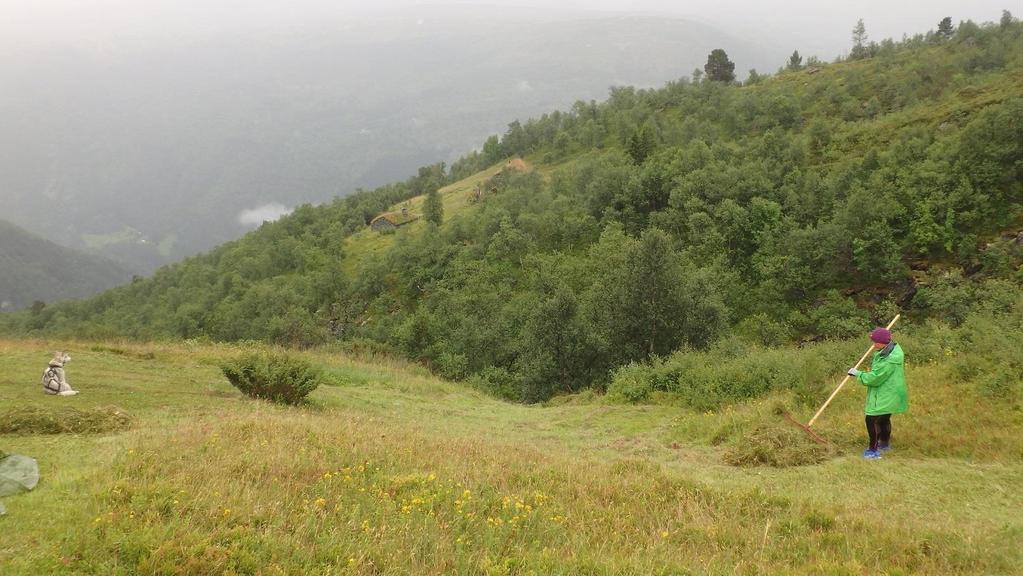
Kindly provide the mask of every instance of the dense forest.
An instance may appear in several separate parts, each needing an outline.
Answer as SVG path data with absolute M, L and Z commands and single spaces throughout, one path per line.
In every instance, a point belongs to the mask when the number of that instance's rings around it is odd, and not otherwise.
M 614 88 L 605 102 L 579 102 L 569 110 L 518 123 L 451 166 L 429 165 L 409 180 L 313 207 L 309 205 L 242 238 L 85 301 L 64 303 L 0 318 L 4 332 L 84 337 L 251 339 L 301 346 L 338 342 L 345 348 L 383 350 L 421 361 L 443 376 L 466 380 L 507 398 L 530 401 L 608 384 L 615 370 L 683 350 L 698 351 L 735 338 L 766 344 L 846 337 L 901 310 L 913 321 L 937 320 L 955 328 L 980 304 L 997 297 L 1011 303 L 1023 280 L 1023 24 L 1006 12 L 999 23 L 979 25 L 968 21 L 898 41 L 868 42 L 860 25 L 849 55 L 833 63 L 803 62 L 797 53 L 773 76 L 752 71 L 745 82 L 736 81 L 725 51 L 712 53 L 704 70 L 656 89 Z M 430 193 L 515 157 L 525 157 L 535 169 L 507 174 L 482 201 L 445 215 L 435 204 L 429 217 L 398 230 L 383 253 L 349 262 L 355 244 L 349 238 L 377 215 L 403 201 Z

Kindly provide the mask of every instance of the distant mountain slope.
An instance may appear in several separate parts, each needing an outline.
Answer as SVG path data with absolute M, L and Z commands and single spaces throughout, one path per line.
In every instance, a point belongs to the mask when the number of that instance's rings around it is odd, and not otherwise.
M 30 306 L 35 300 L 50 303 L 61 300 L 89 296 L 127 281 L 132 274 L 122 266 L 106 259 L 65 248 L 30 233 L 8 222 L 0 220 L 0 311 L 8 311 Z
M 748 67 L 780 66 L 785 55 L 756 49 L 748 40 L 733 38 L 713 28 L 684 20 L 647 17 L 551 18 L 530 11 L 478 8 L 467 17 L 456 11 L 420 9 L 366 29 L 358 27 L 279 34 L 186 39 L 171 46 L 111 45 L 99 50 L 0 50 L 0 63 L 8 80 L 0 100 L 0 193 L 7 219 L 25 226 L 44 208 L 69 225 L 48 239 L 74 247 L 87 247 L 148 270 L 239 236 L 261 220 L 259 214 L 240 223 L 241 214 L 269 206 L 280 210 L 405 178 L 423 164 L 453 160 L 492 134 L 502 132 L 509 121 L 567 107 L 576 99 L 604 98 L 610 85 L 660 86 L 701 66 L 711 48 L 726 47 L 743 75 Z

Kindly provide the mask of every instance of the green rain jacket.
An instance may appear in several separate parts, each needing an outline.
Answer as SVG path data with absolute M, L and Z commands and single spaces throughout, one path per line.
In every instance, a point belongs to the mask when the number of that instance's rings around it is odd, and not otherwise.
M 894 343 L 874 354 L 870 372 L 861 372 L 857 378 L 860 383 L 868 387 L 868 392 L 865 405 L 865 414 L 870 416 L 888 414 L 896 414 L 905 412 L 908 408 L 908 391 L 904 371 L 904 353 L 898 344 Z

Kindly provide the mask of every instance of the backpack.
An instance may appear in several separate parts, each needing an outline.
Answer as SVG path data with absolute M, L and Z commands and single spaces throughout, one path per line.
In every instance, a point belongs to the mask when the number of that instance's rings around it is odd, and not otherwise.
M 44 390 L 45 391 L 52 394 L 57 394 L 60 392 L 61 384 L 61 379 L 56 367 L 51 366 L 43 373 L 42 382 Z

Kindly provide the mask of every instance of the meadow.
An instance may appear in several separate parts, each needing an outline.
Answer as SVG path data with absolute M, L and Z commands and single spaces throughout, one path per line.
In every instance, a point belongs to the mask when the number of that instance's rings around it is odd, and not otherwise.
M 20 430 L 0 433 L 0 450 L 34 456 L 39 462 L 43 479 L 35 491 L 5 499 L 9 514 L 0 518 L 0 574 L 81 574 L 1011 574 L 1023 571 L 1023 414 L 1017 399 L 996 400 L 955 382 L 946 363 L 911 364 L 907 370 L 913 396 L 910 414 L 895 418 L 894 451 L 879 461 L 862 461 L 862 391 L 853 386 L 842 392 L 817 425 L 835 451 L 819 464 L 783 467 L 729 465 L 725 456 L 754 433 L 799 431 L 774 414 L 777 403 L 796 406 L 795 416 L 805 421 L 813 411 L 778 393 L 714 411 L 695 411 L 666 403 L 620 404 L 590 391 L 539 405 L 506 403 L 436 377 L 413 363 L 382 356 L 353 357 L 325 347 L 300 353 L 327 368 L 330 384 L 315 390 L 306 406 L 287 408 L 245 398 L 228 384 L 217 364 L 258 344 L 80 342 L 0 339 L 0 428 L 22 413 Z M 70 349 L 69 379 L 82 393 L 72 399 L 43 396 L 37 379 L 54 348 Z M 78 432 L 34 433 L 30 419 L 60 418 L 73 408 L 101 423 Z M 101 422 L 116 411 L 107 432 Z M 822 374 L 829 386 L 839 375 Z

